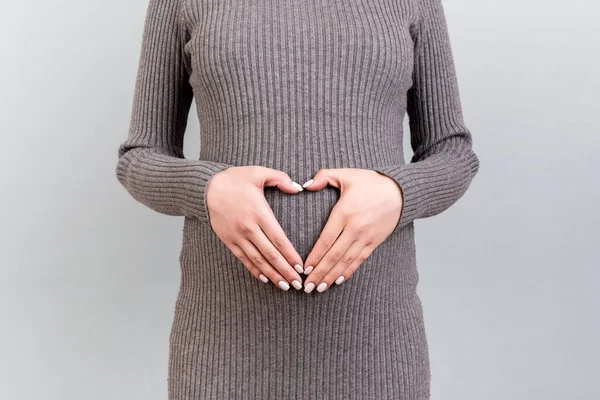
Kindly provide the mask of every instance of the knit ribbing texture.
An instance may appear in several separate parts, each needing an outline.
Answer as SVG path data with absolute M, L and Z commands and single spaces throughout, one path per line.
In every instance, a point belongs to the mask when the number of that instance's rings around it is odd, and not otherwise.
M 133 198 L 160 213 L 184 217 L 180 258 L 181 281 L 170 338 L 168 388 L 170 400 L 197 399 L 391 399 L 418 400 L 430 398 L 430 365 L 421 301 L 416 292 L 418 280 L 413 221 L 439 214 L 450 207 L 465 193 L 479 168 L 470 132 L 464 122 L 448 29 L 441 0 L 225 0 L 149 0 L 143 34 L 128 137 L 119 145 L 116 177 Z M 404 203 L 400 219 L 391 235 L 367 258 L 351 278 L 322 292 L 286 291 L 254 278 L 211 229 L 206 197 L 209 180 L 226 167 L 260 165 L 285 171 L 297 182 L 307 181 L 321 168 L 368 168 L 393 179 L 400 187 Z M 303 259 L 309 254 L 340 194 L 331 185 L 322 190 L 291 195 L 269 186 L 264 194 L 280 224 Z M 197 160 L 183 157 L 183 140 L 193 99 L 200 124 L 200 146 Z M 413 156 L 408 164 L 403 157 L 403 119 L 408 115 Z

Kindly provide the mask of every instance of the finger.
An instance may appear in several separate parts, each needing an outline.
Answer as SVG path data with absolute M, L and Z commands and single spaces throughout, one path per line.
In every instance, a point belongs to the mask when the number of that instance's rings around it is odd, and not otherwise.
M 244 252 L 242 248 L 235 244 L 227 245 L 232 252 L 242 263 L 250 273 L 258 279 L 265 283 L 269 282 L 269 280 L 255 264 L 253 264 L 249 256 Z
M 347 281 L 356 271 L 363 262 L 368 258 L 375 248 L 376 246 L 370 244 L 366 244 L 355 259 L 341 275 L 344 276 L 344 281 Z
M 268 208 L 267 216 L 261 217 L 257 221 L 259 226 L 270 241 L 286 260 L 299 274 L 304 272 L 302 259 L 285 233 L 277 220 L 269 205 Z
M 326 186 L 329 185 L 337 187 L 341 187 L 341 182 L 339 181 L 336 173 L 336 169 L 320 169 L 314 176 L 302 185 L 302 187 L 312 191 L 317 191 L 322 189 Z
M 283 290 L 287 291 L 290 288 L 289 283 L 268 261 L 254 244 L 251 240 L 244 239 L 237 245 L 242 249 L 249 259 L 251 263 L 255 265 L 260 271 L 276 285 Z
M 362 240 L 355 240 L 350 246 L 344 255 L 329 271 L 321 280 L 321 281 L 326 283 L 326 289 L 332 286 L 334 282 L 338 285 L 342 283 L 346 278 L 344 274 L 359 256 L 367 243 Z
M 302 191 L 305 189 L 298 183 L 293 181 L 289 175 L 283 171 L 281 171 L 269 168 L 265 168 L 264 174 L 262 179 L 262 185 L 266 187 L 278 187 L 282 191 L 286 193 L 294 194 Z
M 302 286 L 302 279 L 297 271 L 288 262 L 279 251 L 272 243 L 259 226 L 247 237 L 254 245 L 262 255 L 264 259 L 280 273 L 287 283 L 291 283 L 296 289 L 300 289 Z
M 341 233 L 346 223 L 346 216 L 341 210 L 343 205 L 340 199 L 333 208 L 327 221 L 322 231 L 306 259 L 304 263 L 304 274 L 308 275 L 312 272 L 314 268 L 321 260 L 325 254 L 333 245 Z
M 349 230 L 344 230 L 332 246 L 326 253 L 319 263 L 315 267 L 313 271 L 309 274 L 304 284 L 305 292 L 309 293 L 316 287 L 318 292 L 324 291 L 327 287 L 331 285 L 332 281 L 326 283 L 323 279 L 338 262 L 342 260 L 350 246 L 358 239 L 355 233 Z

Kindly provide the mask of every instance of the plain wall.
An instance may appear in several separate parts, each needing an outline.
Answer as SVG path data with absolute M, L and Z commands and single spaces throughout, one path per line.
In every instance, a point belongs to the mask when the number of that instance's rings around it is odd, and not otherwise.
M 599 255 L 600 197 L 600 124 L 599 119 L 600 3 L 591 1 L 504 0 L 492 1 L 444 0 L 454 53 L 465 119 L 474 136 L 474 147 L 481 160 L 480 170 L 466 195 L 441 215 L 415 222 L 420 294 L 423 302 L 432 369 L 432 399 L 459 400 L 600 399 L 599 359 L 600 303 Z M 178 260 L 183 218 L 161 215 L 134 201 L 115 179 L 117 147 L 127 133 L 147 1 L 48 1 L 4 2 L 0 16 L 0 118 L 2 133 L 0 148 L 0 398 L 61 400 L 166 399 L 168 340 L 180 276 Z M 185 147 L 188 158 L 198 155 L 198 122 L 193 105 Z

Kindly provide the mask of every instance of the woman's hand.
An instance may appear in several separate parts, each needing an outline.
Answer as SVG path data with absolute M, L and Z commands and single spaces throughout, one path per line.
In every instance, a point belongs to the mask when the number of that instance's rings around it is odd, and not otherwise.
M 293 194 L 303 190 L 299 184 L 292 181 L 288 175 L 284 172 L 261 166 L 233 166 L 218 172 L 209 181 L 206 191 L 206 200 L 209 213 L 209 223 L 214 232 L 254 276 L 266 283 L 269 279 L 283 290 L 288 290 L 290 281 L 297 290 L 302 288 L 302 280 L 299 274 L 303 272 L 301 258 L 282 229 L 264 195 L 264 186 L 276 186 L 284 192 Z
M 313 177 L 313 182 L 309 181 L 302 186 L 309 190 L 320 190 L 329 184 L 340 189 L 340 198 L 332 210 L 325 226 L 304 264 L 305 272 L 309 276 L 304 284 L 305 292 L 309 293 L 316 287 L 319 292 L 326 290 L 335 281 L 338 285 L 352 275 L 377 246 L 385 240 L 393 231 L 401 215 L 403 204 L 402 190 L 394 180 L 374 170 L 351 168 L 341 168 L 337 169 L 322 169 Z

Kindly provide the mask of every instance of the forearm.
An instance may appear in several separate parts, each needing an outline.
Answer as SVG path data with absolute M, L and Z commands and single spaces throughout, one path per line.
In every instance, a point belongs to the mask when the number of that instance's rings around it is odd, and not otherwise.
M 479 160 L 472 148 L 470 135 L 457 134 L 440 141 L 434 145 L 419 157 L 414 159 L 409 163 L 383 166 L 375 170 L 392 178 L 400 187 L 403 199 L 403 205 L 400 219 L 396 228 L 401 228 L 418 218 L 424 218 L 436 215 L 446 210 L 458 200 L 467 190 L 473 178 L 477 174 L 479 167 Z
M 202 160 L 190 160 L 169 154 L 164 149 L 149 147 L 137 147 L 124 151 L 122 146 L 119 150 L 119 158 L 116 169 L 117 178 L 133 198 L 154 210 L 161 213 L 174 216 L 187 216 L 199 219 L 204 222 L 208 222 L 208 212 L 206 204 L 206 191 L 208 183 L 215 173 L 232 166 L 228 164 Z

